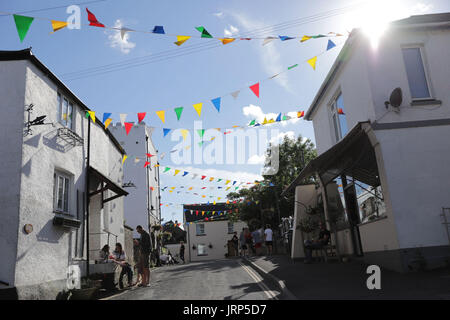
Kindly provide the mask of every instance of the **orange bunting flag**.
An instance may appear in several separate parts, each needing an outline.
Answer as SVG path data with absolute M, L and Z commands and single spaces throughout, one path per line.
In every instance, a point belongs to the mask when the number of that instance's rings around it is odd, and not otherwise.
M 304 116 L 304 111 L 301 111 L 297 112 L 297 117 L 300 118 Z
M 317 56 L 316 56 L 312 58 L 308 60 L 307 59 L 308 64 L 310 64 L 314 71 L 315 69 L 317 58 Z
M 105 126 L 105 128 L 106 130 L 112 121 L 111 117 L 110 119 L 109 117 L 108 119 L 106 119 L 104 124 Z
M 210 182 L 214 180 L 214 178 L 212 176 L 209 180 Z
M 53 28 L 53 32 L 50 33 L 53 33 L 57 31 L 64 28 L 68 25 L 68 22 L 62 21 L 51 20 L 52 28 Z
M 346 115 L 345 114 L 342 108 L 338 108 L 338 114 L 342 115 Z
M 199 104 L 194 104 L 193 106 L 195 110 L 196 110 L 199 116 L 200 117 L 201 117 L 202 107 L 203 103 L 197 103 Z
M 236 39 L 234 38 L 219 38 L 223 44 L 224 45 L 225 45 L 234 41 Z
M 165 123 L 165 111 L 163 110 L 159 111 L 156 111 L 156 113 L 162 122 Z
M 154 187 L 151 186 L 150 188 L 153 192 L 154 191 Z
M 185 36 L 179 35 L 181 36 L 177 36 L 177 41 L 173 43 L 176 44 L 178 46 L 180 46 L 189 39 L 192 37 L 189 36 Z

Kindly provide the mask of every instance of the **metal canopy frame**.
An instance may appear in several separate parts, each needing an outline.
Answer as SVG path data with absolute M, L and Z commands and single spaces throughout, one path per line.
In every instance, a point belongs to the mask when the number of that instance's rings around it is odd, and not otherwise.
M 97 190 L 93 191 L 89 193 L 89 198 L 97 194 L 102 193 L 102 204 L 113 200 L 122 196 L 127 196 L 128 192 L 126 191 L 118 185 L 102 174 L 97 170 L 92 167 L 88 167 L 88 174 L 91 175 L 100 181 L 101 185 L 101 188 Z M 105 199 L 103 196 L 104 191 L 106 191 L 109 190 L 113 191 L 116 195 L 113 196 Z

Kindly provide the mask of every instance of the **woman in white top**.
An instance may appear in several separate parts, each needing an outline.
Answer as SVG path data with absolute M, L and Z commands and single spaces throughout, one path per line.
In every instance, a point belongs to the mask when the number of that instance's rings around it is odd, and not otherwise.
M 267 224 L 264 233 L 264 237 L 266 246 L 268 249 L 268 255 L 272 255 L 273 234 L 273 233 L 272 229 L 271 229 L 269 224 Z
M 122 269 L 120 274 L 119 281 L 119 285 L 120 289 L 123 289 L 123 277 L 126 273 L 127 274 L 128 282 L 128 286 L 129 288 L 132 284 L 132 278 L 133 276 L 132 271 L 130 266 L 126 261 L 126 255 L 124 250 L 123 252 L 122 246 L 120 243 L 116 243 L 116 247 L 114 252 L 113 250 L 114 262 L 115 262 L 120 265 Z

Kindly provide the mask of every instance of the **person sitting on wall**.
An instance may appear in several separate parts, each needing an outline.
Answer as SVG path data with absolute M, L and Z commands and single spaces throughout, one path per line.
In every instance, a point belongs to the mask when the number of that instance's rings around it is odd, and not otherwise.
M 305 243 L 305 252 L 306 258 L 304 262 L 307 263 L 311 263 L 312 261 L 312 250 L 319 250 L 321 249 L 329 243 L 330 239 L 330 233 L 326 228 L 324 223 L 320 221 L 319 226 L 320 231 L 318 239 L 309 240 L 305 240 L 304 245 Z
M 104 247 L 100 250 L 99 255 L 99 260 L 96 261 L 99 263 L 107 263 L 110 253 L 109 251 L 110 249 L 109 245 L 104 245 Z
M 126 260 L 126 256 L 125 251 L 123 251 L 121 243 L 116 243 L 116 247 L 114 252 L 113 250 L 113 259 L 117 264 L 121 266 L 121 272 L 119 278 L 119 285 L 120 289 L 124 289 L 123 282 L 123 278 L 125 274 L 127 274 L 128 282 L 128 287 L 132 287 L 132 279 L 133 275 L 132 270 L 130 266 Z

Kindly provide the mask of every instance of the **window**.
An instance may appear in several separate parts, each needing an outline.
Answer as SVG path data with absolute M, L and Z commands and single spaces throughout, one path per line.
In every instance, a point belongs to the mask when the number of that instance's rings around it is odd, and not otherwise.
M 199 256 L 203 256 L 207 255 L 206 249 L 206 245 L 204 244 L 198 244 L 197 247 L 197 255 Z
M 347 134 L 348 130 L 345 112 L 343 101 L 342 93 L 339 93 L 338 95 L 331 105 L 331 114 L 333 126 L 336 142 L 340 141 L 343 137 Z
M 54 174 L 54 210 L 58 212 L 63 213 L 69 214 L 69 204 L 70 196 L 69 198 L 70 190 L 70 177 L 62 173 L 56 172 Z
M 63 125 L 71 129 L 73 129 L 73 111 L 74 107 L 72 102 L 71 102 L 65 97 L 58 93 L 57 98 L 58 96 L 58 121 Z
M 196 224 L 196 234 L 197 236 L 201 236 L 206 235 L 205 232 L 205 228 L 204 224 Z
M 234 224 L 232 222 L 228 222 L 228 234 L 230 234 L 234 233 Z
M 408 82 L 411 94 L 412 99 L 430 99 L 431 97 L 429 85 L 425 68 L 424 69 L 422 47 L 409 47 L 407 48 L 402 48 L 402 52 L 407 74 Z

